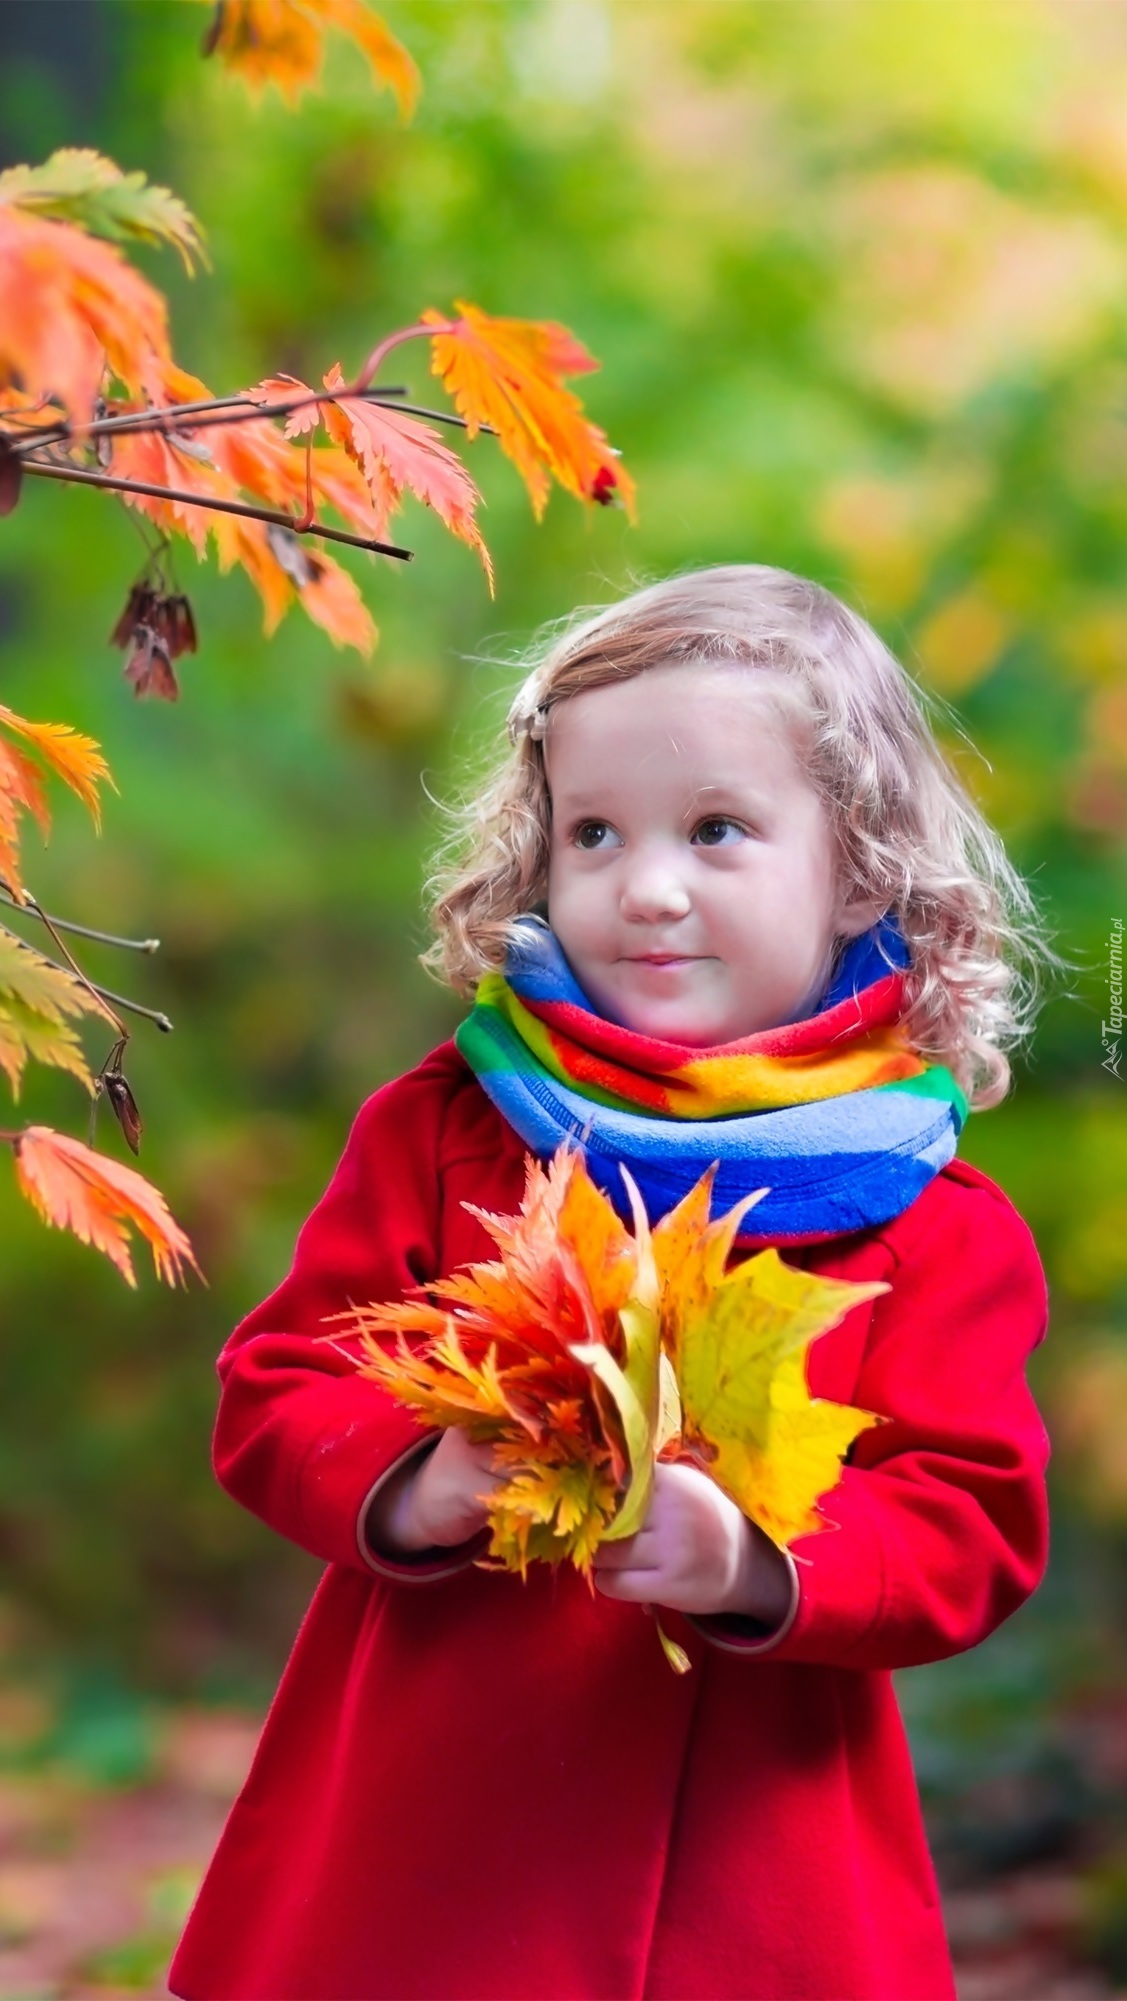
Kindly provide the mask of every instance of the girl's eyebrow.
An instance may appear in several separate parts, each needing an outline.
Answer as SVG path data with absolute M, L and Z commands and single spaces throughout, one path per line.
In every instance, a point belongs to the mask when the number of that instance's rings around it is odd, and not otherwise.
M 688 810 L 690 814 L 702 806 L 707 806 L 708 810 L 729 809 L 744 814 L 762 815 L 770 808 L 770 799 L 761 792 L 736 783 L 721 782 L 713 785 L 699 785 L 694 789 Z
M 569 814 L 594 814 L 598 808 L 600 817 L 605 817 L 605 808 L 614 802 L 608 798 L 606 788 L 601 792 L 552 788 L 551 793 L 553 805 L 556 811 L 564 810 Z

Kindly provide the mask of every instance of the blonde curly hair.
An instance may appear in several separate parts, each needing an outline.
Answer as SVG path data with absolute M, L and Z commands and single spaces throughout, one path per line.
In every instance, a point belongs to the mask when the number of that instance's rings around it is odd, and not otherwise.
M 1046 968 L 1061 966 L 1030 891 L 935 742 L 925 697 L 870 626 L 825 588 L 783 570 L 756 564 L 698 570 L 639 590 L 618 603 L 564 624 L 524 681 L 509 712 L 509 742 L 484 785 L 459 813 L 429 886 L 436 939 L 422 963 L 467 997 L 483 973 L 503 965 L 516 923 L 545 902 L 551 810 L 543 743 L 552 709 L 575 693 L 636 676 L 664 663 L 737 661 L 770 672 L 802 730 L 804 767 L 828 811 L 844 879 L 896 917 L 911 955 L 905 1025 L 917 1050 L 950 1069 L 976 1110 L 1001 1102 L 1012 1080 L 1006 1052 L 1031 1034 Z

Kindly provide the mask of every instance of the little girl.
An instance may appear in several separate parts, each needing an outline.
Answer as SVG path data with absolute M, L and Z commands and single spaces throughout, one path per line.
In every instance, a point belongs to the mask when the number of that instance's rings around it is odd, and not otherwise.
M 329 1189 L 301 1232 L 291 1273 L 224 1349 L 215 1464 L 232 1495 L 328 1564 L 171 1972 L 173 1992 L 196 2001 L 532 2001 L 745 2001 L 933 2001 L 953 1995 L 950 1963 L 890 1671 L 975 1646 L 1033 1590 L 1045 1561 L 1044 1435 L 1022 1373 L 1046 1323 L 1045 1280 L 1028 1230 L 997 1186 L 953 1155 L 967 1109 L 997 1105 L 1010 1081 L 1004 1050 L 1029 1028 L 1036 959 L 1052 959 L 1027 892 L 937 749 L 911 683 L 868 626 L 823 589 L 777 570 L 737 565 L 646 588 L 562 635 L 516 696 L 504 761 L 475 806 L 464 852 L 440 890 L 432 963 L 477 1005 L 457 1036 L 364 1105 Z M 888 1283 L 811 1348 L 810 1392 L 878 1413 L 822 1507 L 826 1527 L 780 1552 L 695 1465 L 661 1465 L 644 1528 L 600 1553 L 593 1592 L 574 1571 L 534 1564 L 527 1579 L 480 1567 L 490 1453 L 455 1430 L 428 1434 L 324 1339 L 327 1315 L 402 1294 L 492 1250 L 468 1204 L 515 1212 L 529 1150 L 545 1159 L 569 1137 L 616 1202 L 627 1164 L 655 1220 L 716 1160 L 716 1208 L 768 1186 L 748 1221 L 794 1265 L 837 1278 Z M 644 1605 L 692 1657 L 691 1673 L 672 1673 Z

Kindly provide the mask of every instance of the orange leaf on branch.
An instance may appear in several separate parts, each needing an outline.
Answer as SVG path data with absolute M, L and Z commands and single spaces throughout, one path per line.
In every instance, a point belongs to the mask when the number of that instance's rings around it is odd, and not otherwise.
M 563 378 L 597 369 L 598 364 L 567 329 L 557 324 L 491 316 L 459 300 L 454 321 L 428 308 L 422 322 L 432 329 L 432 369 L 448 391 L 472 438 L 483 425 L 490 425 L 527 484 L 537 519 L 543 513 L 552 476 L 579 499 L 605 505 L 618 498 L 633 519 L 636 487 L 599 427 L 586 416 L 581 400 L 565 385 Z
M 84 801 L 97 827 L 101 818 L 97 786 L 103 781 L 114 784 L 97 742 L 63 724 L 31 723 L 0 703 L 0 727 L 30 743 L 40 759 Z M 23 900 L 19 853 L 20 814 L 30 812 L 46 836 L 51 824 L 41 766 L 0 733 L 0 875 L 17 901 Z
M 218 399 L 171 359 L 163 300 L 101 236 L 171 243 L 189 266 L 200 253 L 199 228 L 178 197 L 90 151 L 71 149 L 34 168 L 18 167 L 0 175 L 0 515 L 17 506 L 26 475 L 112 489 L 168 536 L 183 535 L 201 559 L 213 535 L 223 568 L 241 563 L 262 595 L 268 632 L 297 597 L 335 641 L 369 652 L 376 629 L 350 576 L 324 554 L 298 553 L 294 538 L 310 534 L 402 560 L 411 552 L 384 541 L 388 521 L 409 491 L 434 510 L 453 533 L 477 551 L 492 589 L 491 564 L 474 514 L 480 495 L 462 462 L 421 415 L 463 425 L 470 437 L 488 427 L 519 466 L 540 514 L 553 476 L 585 501 L 633 505 L 633 482 L 563 379 L 597 365 L 567 330 L 555 324 L 494 318 L 467 304 L 453 322 L 432 314 L 380 341 L 355 384 L 335 366 L 316 395 L 291 377 L 273 377 L 257 389 Z M 166 630 L 176 605 L 176 635 L 191 624 L 187 601 L 162 569 L 158 550 L 131 594 L 162 608 L 161 619 L 119 619 L 114 641 L 130 649 L 125 673 L 137 692 L 177 697 L 174 657 L 185 648 Z M 298 21 L 338 24 L 379 39 L 384 30 L 357 0 L 232 0 L 216 26 L 249 56 Z M 404 340 L 430 338 L 433 364 L 456 400 L 457 417 L 393 406 L 394 393 L 367 390 L 382 358 Z M 332 442 L 314 446 L 311 434 L 323 421 Z M 324 508 L 339 514 L 346 527 L 320 518 Z M 284 436 L 270 419 L 287 418 Z
M 179 491 L 185 498 L 172 499 L 130 492 L 123 497 L 167 534 L 185 534 L 200 557 L 211 534 L 224 572 L 237 564 L 245 569 L 263 601 L 265 630 L 269 636 L 295 600 L 337 643 L 370 653 L 377 637 L 374 623 L 352 578 L 323 552 L 302 547 L 286 527 L 192 504 L 190 494 L 238 504 L 247 495 L 297 521 L 310 489 L 315 503 L 330 505 L 364 539 L 379 539 L 380 526 L 362 475 L 335 444 L 307 453 L 286 440 L 269 420 L 249 414 L 237 423 L 193 427 L 194 409 L 181 420 L 175 416 L 179 404 L 197 405 L 212 400 L 205 384 L 174 365 L 164 365 L 148 378 L 149 408 L 164 412 L 176 429 L 114 432 L 110 452 L 111 467 L 128 479 Z M 147 691 L 175 693 L 175 680 L 149 687 Z
M 214 54 L 255 92 L 274 82 L 292 105 L 305 89 L 317 84 L 322 68 L 324 31 L 331 25 L 352 39 L 367 57 L 377 82 L 393 90 L 403 116 L 409 115 L 417 99 L 420 80 L 415 62 L 382 21 L 362 0 L 218 0 L 204 0 L 214 7 L 214 17 L 204 41 L 204 54 Z
M 98 241 L 73 224 L 23 212 L 0 196 L 0 380 L 18 384 L 26 403 L 62 403 L 72 423 L 82 425 L 93 416 L 107 368 L 135 395 L 153 360 L 168 357 L 167 313 L 162 297 L 113 245 Z
M 450 530 L 478 552 L 492 590 L 492 566 L 473 513 L 481 497 L 469 473 L 432 426 L 350 390 L 338 363 L 323 378 L 326 394 L 288 416 L 284 430 L 290 439 L 309 434 L 322 421 L 334 442 L 363 477 L 375 536 L 386 537 L 391 519 L 408 491 L 433 510 Z M 249 393 L 258 401 L 296 390 L 314 396 L 296 377 L 271 378 Z M 339 497 L 339 472 L 333 484 Z
M 200 1273 L 187 1236 L 172 1218 L 162 1195 L 135 1170 L 98 1153 L 70 1137 L 41 1126 L 33 1126 L 8 1137 L 14 1149 L 19 1187 L 47 1223 L 67 1230 L 109 1257 L 132 1288 L 137 1284 L 130 1254 L 129 1229 L 135 1228 L 151 1249 L 157 1275 L 170 1285 L 182 1282 L 185 1266 Z

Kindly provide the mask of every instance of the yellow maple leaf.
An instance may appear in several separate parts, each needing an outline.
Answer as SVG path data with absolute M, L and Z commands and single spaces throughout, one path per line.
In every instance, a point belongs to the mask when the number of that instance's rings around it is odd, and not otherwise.
M 714 1169 L 654 1232 L 655 1257 L 662 1276 L 662 1335 L 678 1385 L 681 1407 L 680 1453 L 702 1466 L 749 1517 L 780 1545 L 824 1525 L 814 1504 L 838 1482 L 841 1461 L 855 1437 L 881 1419 L 871 1413 L 809 1396 L 805 1362 L 812 1340 L 838 1323 L 851 1308 L 890 1289 L 883 1281 L 853 1283 L 804 1272 L 787 1265 L 772 1248 L 763 1251 L 730 1269 L 725 1269 L 741 1219 L 756 1197 L 749 1198 L 715 1223 L 703 1225 Z
M 93 1084 L 81 1045 L 67 1018 L 88 1014 L 107 1017 L 105 1005 L 67 970 L 58 967 L 8 929 L 0 925 L 0 1069 L 6 1073 L 13 1095 L 18 1097 L 23 1071 L 29 1059 L 70 1072 L 90 1090 Z

